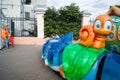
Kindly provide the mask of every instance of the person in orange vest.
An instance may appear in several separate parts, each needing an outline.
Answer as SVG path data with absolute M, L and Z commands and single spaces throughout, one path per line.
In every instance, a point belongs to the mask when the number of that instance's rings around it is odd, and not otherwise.
M 8 42 L 10 35 L 8 31 L 7 26 L 5 23 L 3 26 L 2 32 L 1 30 L 2 34 L 1 32 L 2 36 L 1 34 L 2 38 L 2 41 L 5 42 L 6 48 L 8 48 Z

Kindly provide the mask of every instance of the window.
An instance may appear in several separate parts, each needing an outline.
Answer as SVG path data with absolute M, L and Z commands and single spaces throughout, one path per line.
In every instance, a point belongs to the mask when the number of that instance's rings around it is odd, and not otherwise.
M 25 4 L 30 4 L 31 2 L 31 0 L 26 0 Z
M 28 20 L 30 19 L 30 12 L 25 12 L 25 19 Z

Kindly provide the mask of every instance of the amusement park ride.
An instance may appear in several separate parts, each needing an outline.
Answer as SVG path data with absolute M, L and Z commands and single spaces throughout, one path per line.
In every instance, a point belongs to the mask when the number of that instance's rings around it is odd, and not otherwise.
M 112 6 L 110 10 L 105 14 L 99 15 L 96 19 L 94 23 L 94 25 L 88 25 L 84 26 L 80 29 L 79 36 L 80 40 L 79 43 L 72 43 L 73 37 L 73 35 L 70 31 L 68 34 L 61 36 L 58 38 L 54 38 L 50 39 L 43 45 L 42 54 L 44 61 L 45 59 L 45 64 L 52 68 L 54 70 L 60 72 L 60 75 L 68 80 L 120 80 L 120 8 L 116 7 L 117 6 Z

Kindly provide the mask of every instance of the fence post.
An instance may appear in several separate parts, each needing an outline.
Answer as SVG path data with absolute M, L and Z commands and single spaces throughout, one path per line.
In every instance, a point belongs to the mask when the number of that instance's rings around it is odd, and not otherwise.
M 37 24 L 37 37 L 39 38 L 43 38 L 44 36 L 44 14 L 45 12 L 36 11 Z

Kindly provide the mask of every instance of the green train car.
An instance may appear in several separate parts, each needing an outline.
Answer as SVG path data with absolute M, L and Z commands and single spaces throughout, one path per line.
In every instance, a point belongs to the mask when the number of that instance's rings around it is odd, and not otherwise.
M 111 16 L 111 17 L 113 21 L 113 25 L 114 24 L 112 28 L 112 32 L 108 37 L 107 35 L 106 42 L 106 47 L 109 51 L 110 50 L 114 48 L 116 51 L 117 52 L 120 54 L 120 5 L 116 5 L 114 6 L 110 6 L 110 8 L 106 14 L 109 14 L 107 15 Z
M 115 48 L 115 49 L 119 54 L 120 52 L 120 17 L 116 16 L 111 16 L 112 20 L 113 20 L 113 24 L 114 24 L 112 28 L 112 32 L 108 37 L 107 35 L 106 42 L 106 48 L 109 50 Z

